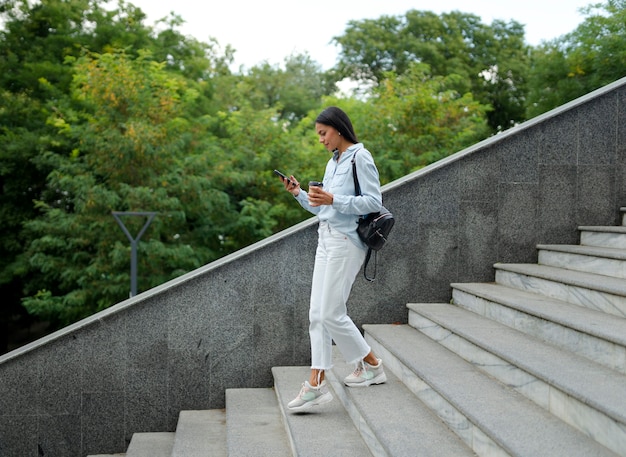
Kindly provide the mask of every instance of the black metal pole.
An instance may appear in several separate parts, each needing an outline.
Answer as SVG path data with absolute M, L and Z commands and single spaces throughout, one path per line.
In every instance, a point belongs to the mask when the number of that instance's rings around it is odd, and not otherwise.
M 137 295 L 137 252 L 138 242 L 150 224 L 157 213 L 155 212 L 120 212 L 114 211 L 112 214 L 129 240 L 131 245 L 131 260 L 130 285 L 131 283 L 130 297 Z M 122 221 L 121 216 L 134 216 L 147 217 L 146 222 L 136 237 L 132 236 Z

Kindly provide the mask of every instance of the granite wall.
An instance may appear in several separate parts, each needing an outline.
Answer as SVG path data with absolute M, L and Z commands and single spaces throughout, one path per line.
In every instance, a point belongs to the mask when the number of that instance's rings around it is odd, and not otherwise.
M 133 432 L 174 431 L 180 410 L 224 407 L 225 388 L 272 386 L 271 366 L 309 364 L 308 301 L 316 237 L 316 221 L 311 219 L 236 253 L 126 301 L 0 358 L 0 457 L 78 456 L 125 451 Z M 349 302 L 349 313 L 357 323 L 407 322 L 406 302 L 449 302 L 452 282 L 492 281 L 494 262 L 536 262 L 536 243 L 577 243 L 579 225 L 617 224 L 619 207 L 626 204 L 625 172 L 626 140 L 626 78 L 611 85 L 391 183 L 384 188 L 385 205 L 393 211 L 397 221 L 387 247 L 379 253 L 377 281 L 369 283 L 359 276 Z

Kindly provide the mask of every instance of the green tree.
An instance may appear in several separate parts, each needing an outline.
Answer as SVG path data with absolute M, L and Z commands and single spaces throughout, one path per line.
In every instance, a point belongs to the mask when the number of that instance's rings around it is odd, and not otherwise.
M 248 73 L 242 77 L 242 81 L 238 88 L 237 97 L 255 109 L 262 110 L 269 108 L 277 109 L 282 119 L 292 122 L 303 118 L 310 110 L 318 107 L 321 97 L 328 95 L 336 91 L 336 86 L 332 81 L 332 76 L 324 72 L 319 64 L 313 61 L 308 54 L 299 54 L 286 57 L 283 68 L 265 62 L 258 66 L 252 67 Z
M 111 217 L 111 211 L 155 211 L 159 213 L 143 237 L 139 254 L 140 289 L 144 290 L 261 239 L 304 218 L 289 200 L 271 171 L 296 160 L 289 151 L 300 138 L 290 136 L 275 109 L 254 110 L 246 106 L 234 111 L 220 111 L 214 116 L 193 117 L 199 93 L 186 78 L 167 71 L 165 63 L 156 63 L 149 52 L 139 52 L 136 58 L 119 52 L 100 54 L 89 53 L 73 62 L 72 102 L 62 106 L 47 119 L 72 149 L 68 155 L 46 152 L 38 159 L 52 170 L 47 179 L 48 198 L 36 202 L 43 215 L 26 224 L 30 242 L 22 259 L 30 275 L 25 283 L 28 297 L 23 301 L 31 313 L 67 324 L 127 297 L 129 247 L 126 239 Z M 138 233 L 143 220 L 127 220 L 131 233 Z M 307 155 L 303 149 L 294 154 L 301 158 Z
M 32 274 L 26 284 L 27 297 L 25 304 L 31 313 L 68 323 L 127 298 L 129 279 L 128 270 L 129 244 L 111 216 L 112 211 L 157 211 L 158 215 L 144 236 L 140 257 L 140 287 L 145 290 L 203 264 L 211 254 L 205 244 L 198 244 L 193 222 L 203 231 L 209 210 L 228 205 L 226 196 L 213 190 L 207 176 L 208 163 L 202 162 L 197 151 L 189 150 L 185 138 L 195 125 L 184 117 L 186 103 L 192 103 L 197 94 L 188 88 L 184 80 L 164 71 L 164 64 L 157 63 L 143 52 L 135 60 L 122 53 L 109 53 L 101 55 L 89 54 L 76 61 L 72 94 L 75 101 L 71 106 L 64 106 L 50 116 L 49 121 L 75 147 L 69 155 L 46 152 L 39 157 L 52 169 L 47 181 L 48 198 L 38 200 L 37 205 L 44 215 L 25 224 L 31 238 L 23 258 Z M 144 221 L 127 222 L 131 233 L 137 233 Z M 198 202 L 205 202 L 202 210 L 197 208 Z
M 39 95 L 45 97 L 49 95 L 39 85 L 39 80 L 44 74 L 49 82 L 59 90 L 65 91 L 71 82 L 71 74 L 63 63 L 66 56 L 79 56 L 84 46 L 96 52 L 119 48 L 141 49 L 149 47 L 152 41 L 151 36 L 152 30 L 144 25 L 145 15 L 139 8 L 120 0 L 116 10 L 108 11 L 100 7 L 101 2 L 86 0 L 46 0 L 34 3 L 27 0 L 5 0 L 0 3 L 0 12 L 4 17 L 4 29 L 1 33 L 0 62 L 0 86 L 12 92 L 27 91 L 35 96 Z
M 233 207 L 237 208 L 240 215 L 234 218 L 230 233 L 223 235 L 230 248 L 236 249 L 262 239 L 279 230 L 285 229 L 306 217 L 293 203 L 293 198 L 285 192 L 281 183 L 273 173 L 273 169 L 279 169 L 289 174 L 295 173 L 303 179 L 307 176 L 319 176 L 318 168 L 322 169 L 322 164 L 310 154 L 315 143 L 313 123 L 306 128 L 297 123 L 292 128 L 286 129 L 284 120 L 280 118 L 277 109 L 254 110 L 248 105 L 239 110 L 220 114 L 220 123 L 224 130 L 219 144 L 224 157 L 218 161 L 221 165 L 220 172 L 215 175 L 215 185 L 228 194 Z
M 16 261 L 28 239 L 23 230 L 23 222 L 35 218 L 37 213 L 32 204 L 33 199 L 39 197 L 42 193 L 46 174 L 39 167 L 30 165 L 30 160 L 38 154 L 45 141 L 40 141 L 38 130 L 42 121 L 42 104 L 33 101 L 25 94 L 16 94 L 0 89 L 0 268 L 0 292 L 4 298 L 0 310 L 0 331 L 6 339 L 8 332 L 8 324 L 13 321 L 26 322 L 30 321 L 20 304 L 23 290 L 21 280 L 26 273 Z M 0 352 L 7 343 L 0 341 Z
M 609 0 L 604 3 L 593 4 L 581 10 L 587 18 L 572 32 L 538 47 L 533 54 L 532 67 L 529 79 L 529 91 L 527 107 L 528 117 L 536 116 L 612 82 L 626 75 L 626 0 Z
M 524 119 L 528 49 L 525 43 L 523 26 L 515 21 L 494 21 L 491 26 L 483 24 L 477 16 L 456 11 L 438 16 L 431 12 L 411 10 L 403 17 L 384 16 L 376 20 L 351 21 L 343 35 L 333 38 L 341 46 L 340 61 L 337 70 L 338 77 L 346 77 L 359 81 L 368 81 L 379 85 L 387 71 L 402 75 L 415 63 L 429 64 L 432 75 L 438 76 L 458 75 L 453 89 L 462 94 L 470 91 L 478 101 L 493 108 L 488 117 L 492 131 L 503 130 Z
M 458 84 L 457 76 L 431 76 L 426 65 L 413 64 L 401 76 L 390 72 L 376 88 L 372 97 L 366 101 L 351 100 L 346 105 L 344 101 L 334 100 L 345 107 L 350 114 L 359 137 L 375 156 L 383 184 L 443 158 L 468 146 L 485 137 L 488 129 L 485 114 L 488 108 L 475 100 L 470 94 L 461 95 L 454 89 Z
M 162 21 L 166 27 L 158 32 L 144 24 L 145 16 L 140 9 L 121 0 L 115 10 L 101 8 L 105 1 L 75 0 L 46 0 L 34 3 L 23 0 L 5 0 L 0 2 L 0 225 L 3 229 L 0 238 L 0 291 L 5 298 L 0 313 L 0 322 L 4 325 L 21 311 L 20 298 L 34 291 L 44 272 L 30 267 L 24 254 L 24 246 L 34 246 L 38 225 L 70 199 L 69 189 L 85 196 L 97 191 L 104 175 L 70 184 L 67 177 L 72 169 L 79 175 L 85 171 L 81 168 L 100 163 L 114 173 L 118 172 L 105 157 L 89 156 L 90 164 L 86 164 L 85 150 L 109 145 L 86 127 L 85 107 L 72 99 L 71 86 L 76 67 L 70 63 L 82 55 L 86 49 L 104 54 L 115 53 L 115 49 L 124 49 L 128 58 L 138 57 L 144 48 L 151 51 L 158 61 L 165 62 L 162 70 L 181 75 L 186 81 L 189 96 L 184 103 L 187 117 L 194 120 L 192 128 L 171 132 L 179 149 L 201 147 L 210 151 L 210 131 L 216 127 L 207 116 L 217 112 L 222 101 L 215 97 L 221 80 L 231 78 L 228 66 L 232 59 L 232 50 L 227 47 L 225 55 L 221 55 L 216 42 L 201 43 L 176 31 L 181 19 L 174 16 Z M 195 243 L 201 258 L 223 255 L 224 247 L 205 227 L 212 227 L 206 214 L 207 207 L 221 200 L 228 204 L 228 196 L 207 188 L 202 176 L 210 164 L 196 153 L 188 156 L 170 170 L 171 182 L 184 189 L 186 223 L 193 227 L 197 238 L 206 238 L 206 244 Z M 160 134 L 150 123 L 128 126 L 141 139 Z M 143 153 L 143 163 L 151 166 L 150 157 L 153 142 L 147 141 L 143 150 L 130 148 L 138 162 Z M 90 127 L 102 129 L 127 146 L 132 143 L 120 130 L 107 129 L 96 122 Z M 146 171 L 140 166 L 128 179 L 131 184 Z M 208 202 L 197 195 L 205 190 L 214 197 Z M 171 271 L 167 273 L 148 283 L 153 284 L 163 278 L 171 277 Z M 182 230 L 177 242 L 184 243 L 186 231 Z M 183 261 L 177 271 L 192 267 Z M 108 191 L 95 201 L 107 201 Z M 109 214 L 111 227 L 119 231 Z M 153 111 L 166 113 L 159 105 Z M 65 170 L 66 175 L 61 180 L 59 170 Z M 66 211 L 71 211 L 75 202 L 71 201 Z M 76 230 L 90 225 L 75 224 Z M 49 278 L 41 283 L 50 284 Z

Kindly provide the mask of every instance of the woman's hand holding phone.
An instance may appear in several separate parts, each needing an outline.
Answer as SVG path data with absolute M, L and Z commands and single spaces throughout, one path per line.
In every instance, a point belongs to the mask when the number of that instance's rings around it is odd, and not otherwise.
M 278 170 L 274 170 L 274 173 L 280 178 L 284 185 L 285 189 L 291 193 L 295 196 L 298 196 L 300 189 L 300 185 L 292 174 L 289 178 L 284 174 Z

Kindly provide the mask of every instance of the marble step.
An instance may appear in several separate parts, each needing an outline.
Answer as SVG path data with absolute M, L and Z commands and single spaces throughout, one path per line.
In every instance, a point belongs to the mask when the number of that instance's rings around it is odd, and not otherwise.
M 592 246 L 570 245 L 538 245 L 538 263 L 544 265 L 563 268 L 626 279 L 626 249 L 609 248 Z
M 292 456 L 291 450 L 279 408 L 275 391 L 271 388 L 244 388 L 240 389 L 226 389 L 227 440 L 229 456 L 249 457 L 282 457 Z
M 490 283 L 454 283 L 452 287 L 453 304 L 494 320 L 531 336 L 538 338 L 582 356 L 622 373 L 626 374 L 626 319 L 618 317 L 533 293 L 510 288 L 502 285 Z
M 306 413 L 293 413 L 288 410 L 287 404 L 298 395 L 303 382 L 309 378 L 310 369 L 306 367 L 273 367 L 272 371 L 276 393 L 293 455 L 300 457 L 341 457 L 350 455 L 361 456 L 372 456 L 371 452 L 354 425 L 348 413 L 341 403 L 337 398 L 337 394 L 331 388 L 334 398 L 331 402 L 314 407 Z
M 556 417 L 521 394 L 490 376 L 422 333 L 407 325 L 365 325 L 366 338 L 378 356 L 385 360 L 386 366 L 426 404 L 480 456 L 544 457 L 565 456 L 571 457 L 612 456 L 616 454 Z
M 126 452 L 126 457 L 171 457 L 173 447 L 175 438 L 175 433 L 165 432 L 147 432 L 145 433 L 134 433 L 131 439 L 131 441 Z
M 528 336 L 497 322 L 450 304 L 410 304 L 409 324 L 485 372 L 519 392 L 540 406 L 596 441 L 617 453 L 626 456 L 626 376 L 589 360 Z
M 226 427 L 225 423 L 226 417 L 224 410 L 206 410 L 184 411 L 180 412 L 176 430 L 173 448 L 171 454 L 172 457 L 201 457 L 209 455 L 217 457 L 224 457 L 228 456 L 226 444 Z
M 626 226 L 582 226 L 577 229 L 580 231 L 580 243 L 581 245 L 626 249 Z
M 626 283 L 623 279 L 536 264 L 508 264 L 498 263 L 494 265 L 496 283 L 510 287 L 531 292 L 621 317 L 626 317 Z
M 386 370 L 387 382 L 383 384 L 364 388 L 346 387 L 343 382 L 344 377 L 353 371 L 354 367 L 346 363 L 335 346 L 333 365 L 333 369 L 328 371 L 326 375 L 339 399 L 349 413 L 352 420 L 370 449 L 375 456 L 442 456 L 469 457 L 475 455 L 446 424 L 412 393 L 390 370 Z

